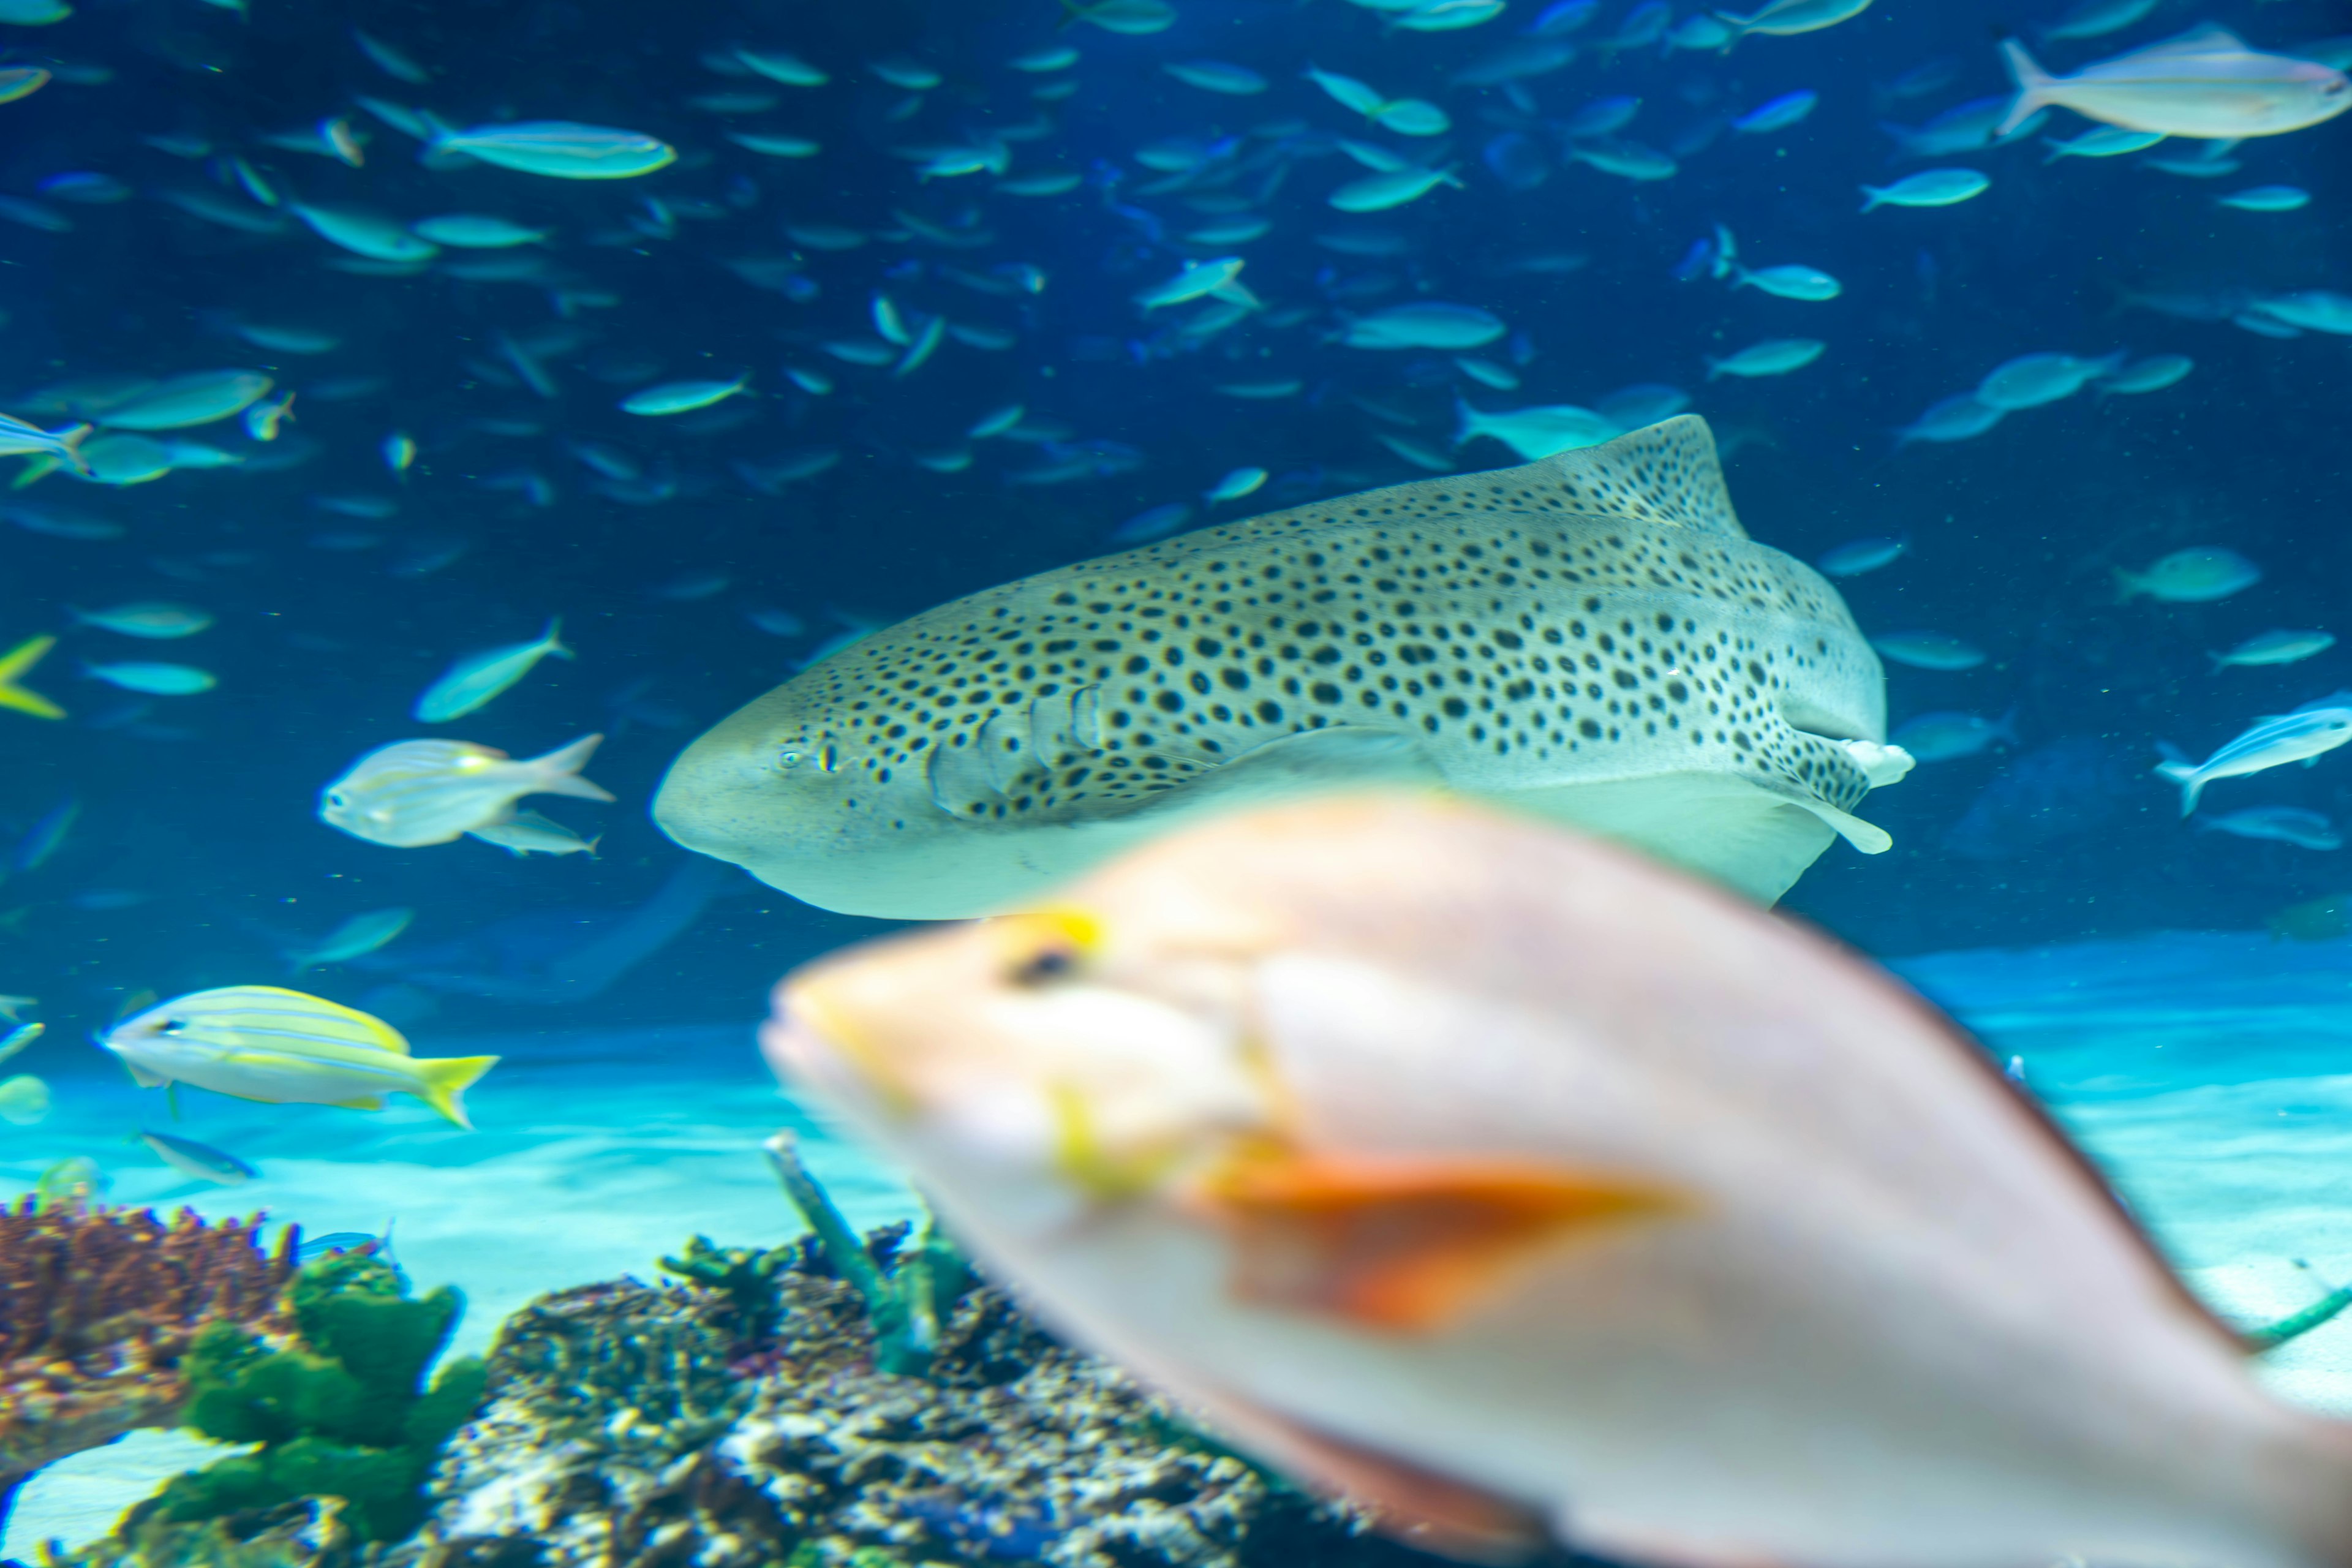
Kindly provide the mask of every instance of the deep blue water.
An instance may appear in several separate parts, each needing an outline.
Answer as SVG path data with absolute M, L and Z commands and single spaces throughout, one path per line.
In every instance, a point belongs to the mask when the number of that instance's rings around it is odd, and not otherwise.
M 1599 404 L 1630 384 L 1681 387 L 1715 427 L 1748 531 L 1803 558 L 1864 535 L 1907 537 L 1907 556 L 1843 585 L 1865 629 L 1948 631 L 1991 656 L 1964 673 L 1889 667 L 1891 713 L 2013 711 L 2019 744 L 1926 766 L 1869 804 L 1898 847 L 1874 860 L 1833 848 L 1789 903 L 1880 954 L 2259 922 L 2271 910 L 2346 886 L 2340 855 L 2184 829 L 2149 766 L 2161 739 L 2202 755 L 2246 724 L 2347 683 L 2342 648 L 2287 668 L 2210 673 L 2205 653 L 2271 627 L 2325 627 L 2342 609 L 2345 341 L 2318 331 L 2287 341 L 2214 317 L 2274 292 L 2344 284 L 2345 121 L 2242 145 L 2237 175 L 2190 180 L 2129 158 L 2044 160 L 2042 139 L 2087 128 L 2062 111 L 2040 136 L 1943 158 L 1991 174 L 1987 194 L 1951 208 L 1859 212 L 1858 186 L 1906 172 L 1883 131 L 2004 89 L 1992 37 L 2049 19 L 2014 7 L 1885 1 L 1837 27 L 1715 53 L 1594 47 L 1627 23 L 1617 5 L 1570 35 L 1567 64 L 1506 85 L 1455 86 L 1537 22 L 1533 0 L 1461 32 L 1397 32 L 1357 5 L 1182 2 L 1166 31 L 1125 37 L 1027 5 L 354 5 L 89 0 L 56 26 L 0 27 L 10 58 L 58 74 L 0 115 L 0 405 L 56 426 L 87 378 L 255 368 L 298 395 L 279 440 L 251 442 L 235 419 L 179 432 L 246 460 L 119 489 L 54 475 L 5 497 L 0 641 L 64 633 L 29 682 L 71 710 L 61 723 L 0 710 L 0 837 L 14 845 L 68 801 L 79 813 L 56 852 L 0 885 L 0 991 L 35 994 L 58 1041 L 106 1023 L 125 995 L 278 977 L 276 950 L 372 908 L 413 906 L 416 922 L 385 952 L 305 984 L 446 1029 L 619 1022 L 742 1019 L 788 963 L 870 928 L 687 863 L 642 808 L 677 749 L 845 628 L 1108 549 L 1124 519 L 1200 494 L 1232 468 L 1265 467 L 1270 482 L 1218 518 L 1420 477 L 1381 434 L 1469 468 L 1513 460 L 1493 441 L 1452 447 L 1453 405 Z M 528 756 L 593 730 L 609 737 L 589 770 L 619 804 L 536 803 L 602 844 L 602 857 L 519 861 L 478 842 L 392 850 L 334 833 L 312 816 L 318 790 L 363 751 L 417 731 L 407 705 L 456 655 L 530 637 L 556 614 L 574 647 L 452 731 Z M 639 179 L 578 182 L 477 165 L 436 170 L 362 96 L 463 124 L 557 117 L 646 132 L 677 147 L 677 163 Z M 2152 395 L 2067 397 L 1961 443 L 1896 447 L 1891 430 L 2019 353 L 2190 355 L 2189 379 Z M 272 196 L 390 216 L 489 213 L 551 232 L 547 244 L 374 269 L 246 192 L 238 164 Z M 1472 381 L 1442 352 L 1368 353 L 1333 341 L 1347 318 L 1422 299 L 1478 307 L 1510 331 L 1475 353 L 1521 378 L 1508 393 Z M 2283 48 L 2352 28 L 2342 6 L 2301 0 L 2193 11 L 2168 0 L 2129 30 L 2044 51 L 2065 67 L 2210 19 Z M 2189 545 L 2226 545 L 2263 569 L 2260 584 L 2212 605 L 2116 604 L 2109 573 Z M 1237 254 L 1264 311 L 1192 338 L 1131 299 L 1194 258 Z M 1454 166 L 1463 184 L 1377 215 L 1335 213 L 1327 194 L 1362 174 L 1339 138 Z M 1565 157 L 1573 117 L 1614 95 L 1641 100 L 1618 136 L 1675 153 L 1674 177 L 1636 183 Z M 1825 303 L 1675 275 L 1718 223 L 1752 263 L 1805 262 L 1843 284 Z M 910 374 L 844 362 L 823 345 L 876 339 L 876 297 L 966 329 Z M 1437 140 L 1379 131 L 1301 77 L 1309 64 L 1442 106 L 1454 128 Z M 67 610 L 161 597 L 204 607 L 218 625 L 187 641 L 149 644 L 73 626 Z M 2344 762 L 2216 785 L 2211 810 L 2275 803 L 2340 814 Z M 998 194 L 994 173 L 922 178 L 909 151 L 1001 146 L 1013 177 L 1065 170 L 1082 183 L 1047 199 Z M 80 660 L 185 661 L 220 677 L 202 696 L 142 698 L 78 676 Z M 633 417 L 616 401 L 650 382 L 741 374 L 751 393 L 675 419 Z M 1794 335 L 1829 345 L 1816 364 L 1770 380 L 1706 380 L 1705 356 Z M 363 167 L 267 142 L 339 115 L 366 139 Z M 791 50 L 831 74 L 824 87 L 776 86 L 731 60 L 732 47 Z M 1208 58 L 1257 70 L 1266 91 L 1223 97 L 1163 68 Z M 1801 88 L 1820 105 L 1785 130 L 1743 135 L 1726 121 Z M 2255 215 L 2216 205 L 2219 192 L 2274 183 L 2311 192 L 2302 211 Z M 273 353 L 238 327 L 305 328 L 337 340 L 325 353 Z M 962 437 L 977 419 L 1015 403 L 1036 440 Z M 807 136 L 815 157 L 761 157 L 726 132 Z M 1245 244 L 1181 237 L 1237 213 L 1270 225 Z M 371 63 L 355 26 L 420 67 L 421 86 Z M 1215 386 L 1286 379 L 1297 395 L 1242 401 Z M 872 68 L 899 58 L 940 80 L 912 92 Z M 1007 62 L 1063 43 L 1078 63 L 1045 72 Z M 1947 83 L 1902 98 L 1890 84 L 1940 61 Z M 396 478 L 378 453 L 398 430 L 420 455 Z M 119 538 L 59 538 L 58 520 L 115 525 Z M 1103 472 L 1045 485 L 1013 478 L 1089 462 Z M 962 447 L 971 466 L 944 473 L 916 460 Z M 186 211 L 193 192 L 244 227 Z

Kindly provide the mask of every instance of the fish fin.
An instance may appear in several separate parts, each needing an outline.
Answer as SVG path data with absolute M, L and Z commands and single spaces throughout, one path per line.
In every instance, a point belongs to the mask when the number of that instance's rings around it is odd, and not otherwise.
M 472 1125 L 460 1098 L 464 1090 L 486 1074 L 502 1059 L 498 1056 L 419 1059 L 415 1062 L 420 1081 L 415 1092 L 429 1107 L 460 1127 L 471 1131 Z
M 2193 814 L 2205 782 L 2193 765 L 2184 761 L 2168 760 L 2159 763 L 2153 771 L 2159 776 L 2179 785 L 2182 792 L 2181 816 L 2185 818 Z
M 2057 79 L 2042 68 L 2032 57 L 2020 41 L 2012 37 L 2000 40 L 2000 49 L 2019 94 L 1995 129 L 1994 135 L 2006 135 L 2040 109 L 2055 101 L 2049 94 Z
M 560 641 L 561 616 L 551 617 L 551 619 L 542 634 L 541 641 L 546 655 L 571 660 L 575 658 L 575 652 Z
M 1241 1300 L 1327 1315 L 1364 1329 L 1404 1334 L 1440 1331 L 1457 1324 L 1505 1283 L 1517 1266 L 1567 1237 L 1608 1226 L 1687 1212 L 1694 1201 L 1673 1188 L 1647 1179 L 1519 1159 L 1295 1153 L 1276 1151 L 1244 1153 L 1205 1181 L 1198 1198 L 1205 1212 L 1232 1232 L 1235 1245 L 1232 1293 Z
M 1311 1486 L 1365 1506 L 1381 1534 L 1468 1563 L 1509 1564 L 1539 1555 L 1554 1538 L 1541 1510 L 1404 1459 L 1333 1436 L 1222 1388 L 1201 1395 L 1199 1401 L 1218 1426 L 1230 1432 L 1244 1447 L 1307 1479 Z
M 170 1081 L 167 1078 L 135 1064 L 126 1061 L 125 1066 L 135 1085 L 142 1089 L 152 1089 L 165 1086 Z
M 27 672 L 56 646 L 56 636 L 41 636 L 26 640 L 0 656 L 0 708 L 50 720 L 65 719 L 66 711 L 49 700 L 16 683 L 16 678 Z
M 2244 52 L 2248 47 L 2240 37 L 2221 25 L 2208 22 L 2198 25 L 2172 37 L 2130 51 L 2136 59 L 2161 58 L 2175 56 L 2205 54 L 2220 51 Z
M 617 798 L 594 784 L 578 776 L 578 770 L 583 767 L 604 737 L 596 732 L 526 763 L 541 775 L 536 793 L 555 794 L 607 802 Z
M 1680 527 L 1743 539 L 1748 538 L 1732 507 L 1709 426 L 1699 416 L 1683 414 L 1591 447 L 1561 453 L 1528 467 L 1558 480 L 1567 494 L 1569 513 L 1580 516 L 1618 517 L 1643 524 Z

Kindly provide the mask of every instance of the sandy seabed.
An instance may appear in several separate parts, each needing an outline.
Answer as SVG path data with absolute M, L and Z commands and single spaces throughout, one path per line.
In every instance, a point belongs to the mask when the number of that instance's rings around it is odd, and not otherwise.
M 756 1146 L 780 1125 L 801 1131 L 809 1164 L 860 1226 L 912 1215 L 916 1201 L 899 1176 L 838 1138 L 774 1089 L 752 1049 L 749 1027 L 617 1031 L 550 1028 L 517 1037 L 416 1039 L 422 1055 L 499 1054 L 509 1058 L 467 1096 L 478 1131 L 457 1130 L 405 1098 L 379 1113 L 257 1105 L 187 1091 L 175 1123 L 163 1103 L 71 1043 L 47 1040 L 10 1067 L 50 1078 L 57 1105 L 38 1126 L 0 1130 L 0 1196 L 16 1196 L 55 1159 L 89 1154 L 110 1173 L 110 1201 L 242 1215 L 260 1208 L 312 1234 L 393 1229 L 397 1258 L 422 1288 L 454 1281 L 471 1303 L 456 1348 L 480 1351 L 505 1315 L 541 1291 L 626 1274 L 654 1279 L 656 1258 L 698 1231 L 723 1245 L 774 1245 L 798 1231 Z M 1935 955 L 1897 964 L 1909 980 L 1965 1019 L 2000 1058 L 2022 1057 L 2028 1084 L 2082 1140 L 2201 1295 L 2227 1318 L 2250 1323 L 2292 1313 L 2352 1275 L 2352 943 L 2280 944 L 2251 933 L 2168 933 L 2121 942 Z M 21 1496 L 0 1553 L 28 1557 L 40 1540 L 93 1538 L 163 1477 L 205 1458 L 204 1445 L 178 1434 L 145 1434 L 51 1467 Z M 2352 1314 L 2263 1360 L 2263 1375 L 2284 1397 L 2352 1416 Z M 231 1189 L 184 1180 L 134 1141 L 140 1127 L 171 1131 L 230 1151 L 259 1169 L 257 1180 Z

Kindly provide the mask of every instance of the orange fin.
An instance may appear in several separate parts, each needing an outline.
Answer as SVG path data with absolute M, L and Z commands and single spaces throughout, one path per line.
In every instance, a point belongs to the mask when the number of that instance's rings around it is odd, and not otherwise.
M 1518 1563 L 1544 1553 L 1555 1540 L 1543 1511 L 1530 1505 L 1314 1428 L 1221 1389 L 1201 1401 L 1205 1412 L 1244 1447 L 1319 1491 L 1342 1496 L 1370 1511 L 1381 1533 L 1416 1547 L 1466 1562 L 1496 1565 Z
M 1689 1212 L 1693 1200 L 1660 1184 L 1608 1173 L 1581 1171 L 1531 1160 L 1303 1154 L 1273 1152 L 1244 1154 L 1211 1178 L 1200 1196 L 1208 1213 L 1233 1232 L 1238 1250 L 1234 1293 L 1242 1300 L 1330 1314 L 1363 1327 L 1408 1333 L 1444 1329 L 1491 1296 L 1521 1262 L 1569 1237 L 1603 1226 Z

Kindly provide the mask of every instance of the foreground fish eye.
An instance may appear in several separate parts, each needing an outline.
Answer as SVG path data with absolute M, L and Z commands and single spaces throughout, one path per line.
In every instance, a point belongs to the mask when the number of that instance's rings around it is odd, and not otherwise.
M 1025 987 L 1039 987 L 1067 976 L 1076 969 L 1079 955 L 1073 945 L 1057 944 L 1038 951 L 1017 963 L 1007 976 L 1012 984 Z
M 787 749 L 779 752 L 775 762 L 779 770 L 791 770 L 798 767 L 803 760 L 803 753 L 797 750 Z

